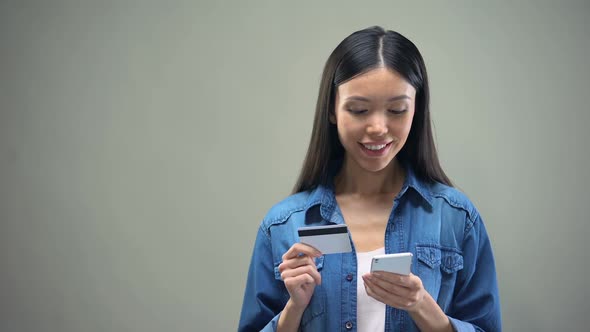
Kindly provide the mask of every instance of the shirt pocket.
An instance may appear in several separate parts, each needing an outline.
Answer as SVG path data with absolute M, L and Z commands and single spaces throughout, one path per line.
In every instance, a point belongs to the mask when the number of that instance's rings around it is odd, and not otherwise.
M 303 314 L 300 325 L 300 330 L 304 331 L 308 329 L 312 331 L 317 330 L 314 322 L 316 318 L 324 315 L 326 308 L 327 295 L 325 290 L 322 286 L 326 281 L 322 272 L 324 264 L 324 255 L 319 257 L 315 258 L 316 267 L 322 276 L 322 285 L 317 285 L 314 290 L 311 300 Z M 275 279 L 282 281 L 281 274 L 279 270 L 279 266 L 283 261 L 275 262 L 274 267 Z M 285 287 L 286 296 L 286 300 L 289 300 L 289 295 Z
M 457 272 L 463 269 L 463 256 L 460 250 L 454 248 L 444 247 L 437 244 L 417 244 L 416 249 L 417 262 L 416 273 L 421 279 L 426 290 L 436 299 L 441 295 L 446 296 L 452 296 L 452 292 L 455 284 Z

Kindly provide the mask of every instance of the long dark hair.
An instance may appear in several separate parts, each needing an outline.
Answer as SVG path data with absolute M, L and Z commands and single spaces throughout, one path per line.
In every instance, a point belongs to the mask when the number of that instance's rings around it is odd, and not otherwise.
M 438 182 L 451 186 L 451 182 L 440 166 L 433 137 L 429 108 L 429 89 L 425 63 L 417 47 L 409 40 L 397 32 L 374 26 L 351 34 L 338 45 L 329 57 L 323 70 L 310 142 L 301 172 L 293 191 L 295 193 L 312 189 L 321 184 L 326 184 L 330 179 L 329 169 L 330 162 L 344 158 L 344 149 L 339 140 L 336 126 L 329 121 L 329 116 L 335 109 L 335 96 L 338 86 L 360 74 L 379 67 L 384 67 L 394 70 L 405 78 L 416 90 L 415 114 L 407 141 L 396 157 L 399 161 L 408 163 L 419 178 L 429 182 Z

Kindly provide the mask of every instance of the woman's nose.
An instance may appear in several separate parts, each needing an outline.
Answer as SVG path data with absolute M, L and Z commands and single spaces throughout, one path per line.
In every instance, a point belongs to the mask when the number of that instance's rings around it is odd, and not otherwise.
M 380 136 L 385 135 L 387 132 L 387 125 L 386 116 L 382 114 L 375 114 L 370 117 L 367 127 L 367 134 L 371 135 Z

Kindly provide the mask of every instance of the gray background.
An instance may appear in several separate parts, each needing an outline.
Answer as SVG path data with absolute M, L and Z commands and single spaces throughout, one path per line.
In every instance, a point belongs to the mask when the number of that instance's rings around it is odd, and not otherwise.
M 425 57 L 431 78 L 432 108 L 440 156 L 447 173 L 478 207 L 488 227 L 496 255 L 505 331 L 558 331 L 583 330 L 589 325 L 588 244 L 589 133 L 590 113 L 587 105 L 590 80 L 590 4 L 582 1 L 538 2 L 403 2 L 317 1 L 156 2 L 1 1 L 0 10 L 0 331 L 229 331 L 237 328 L 246 274 L 258 224 L 270 207 L 291 192 L 308 144 L 321 69 L 331 50 L 350 32 L 376 24 L 399 31 L 415 42 Z

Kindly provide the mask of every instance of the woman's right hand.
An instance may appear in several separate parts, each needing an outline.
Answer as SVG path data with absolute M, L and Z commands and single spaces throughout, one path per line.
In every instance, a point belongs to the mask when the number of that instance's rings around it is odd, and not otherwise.
M 295 243 L 282 257 L 283 261 L 279 266 L 279 270 L 282 278 L 289 293 L 292 304 L 301 310 L 305 309 L 309 303 L 313 294 L 316 285 L 321 285 L 321 276 L 317 269 L 314 258 L 323 255 L 318 250 L 310 246 L 300 243 Z

